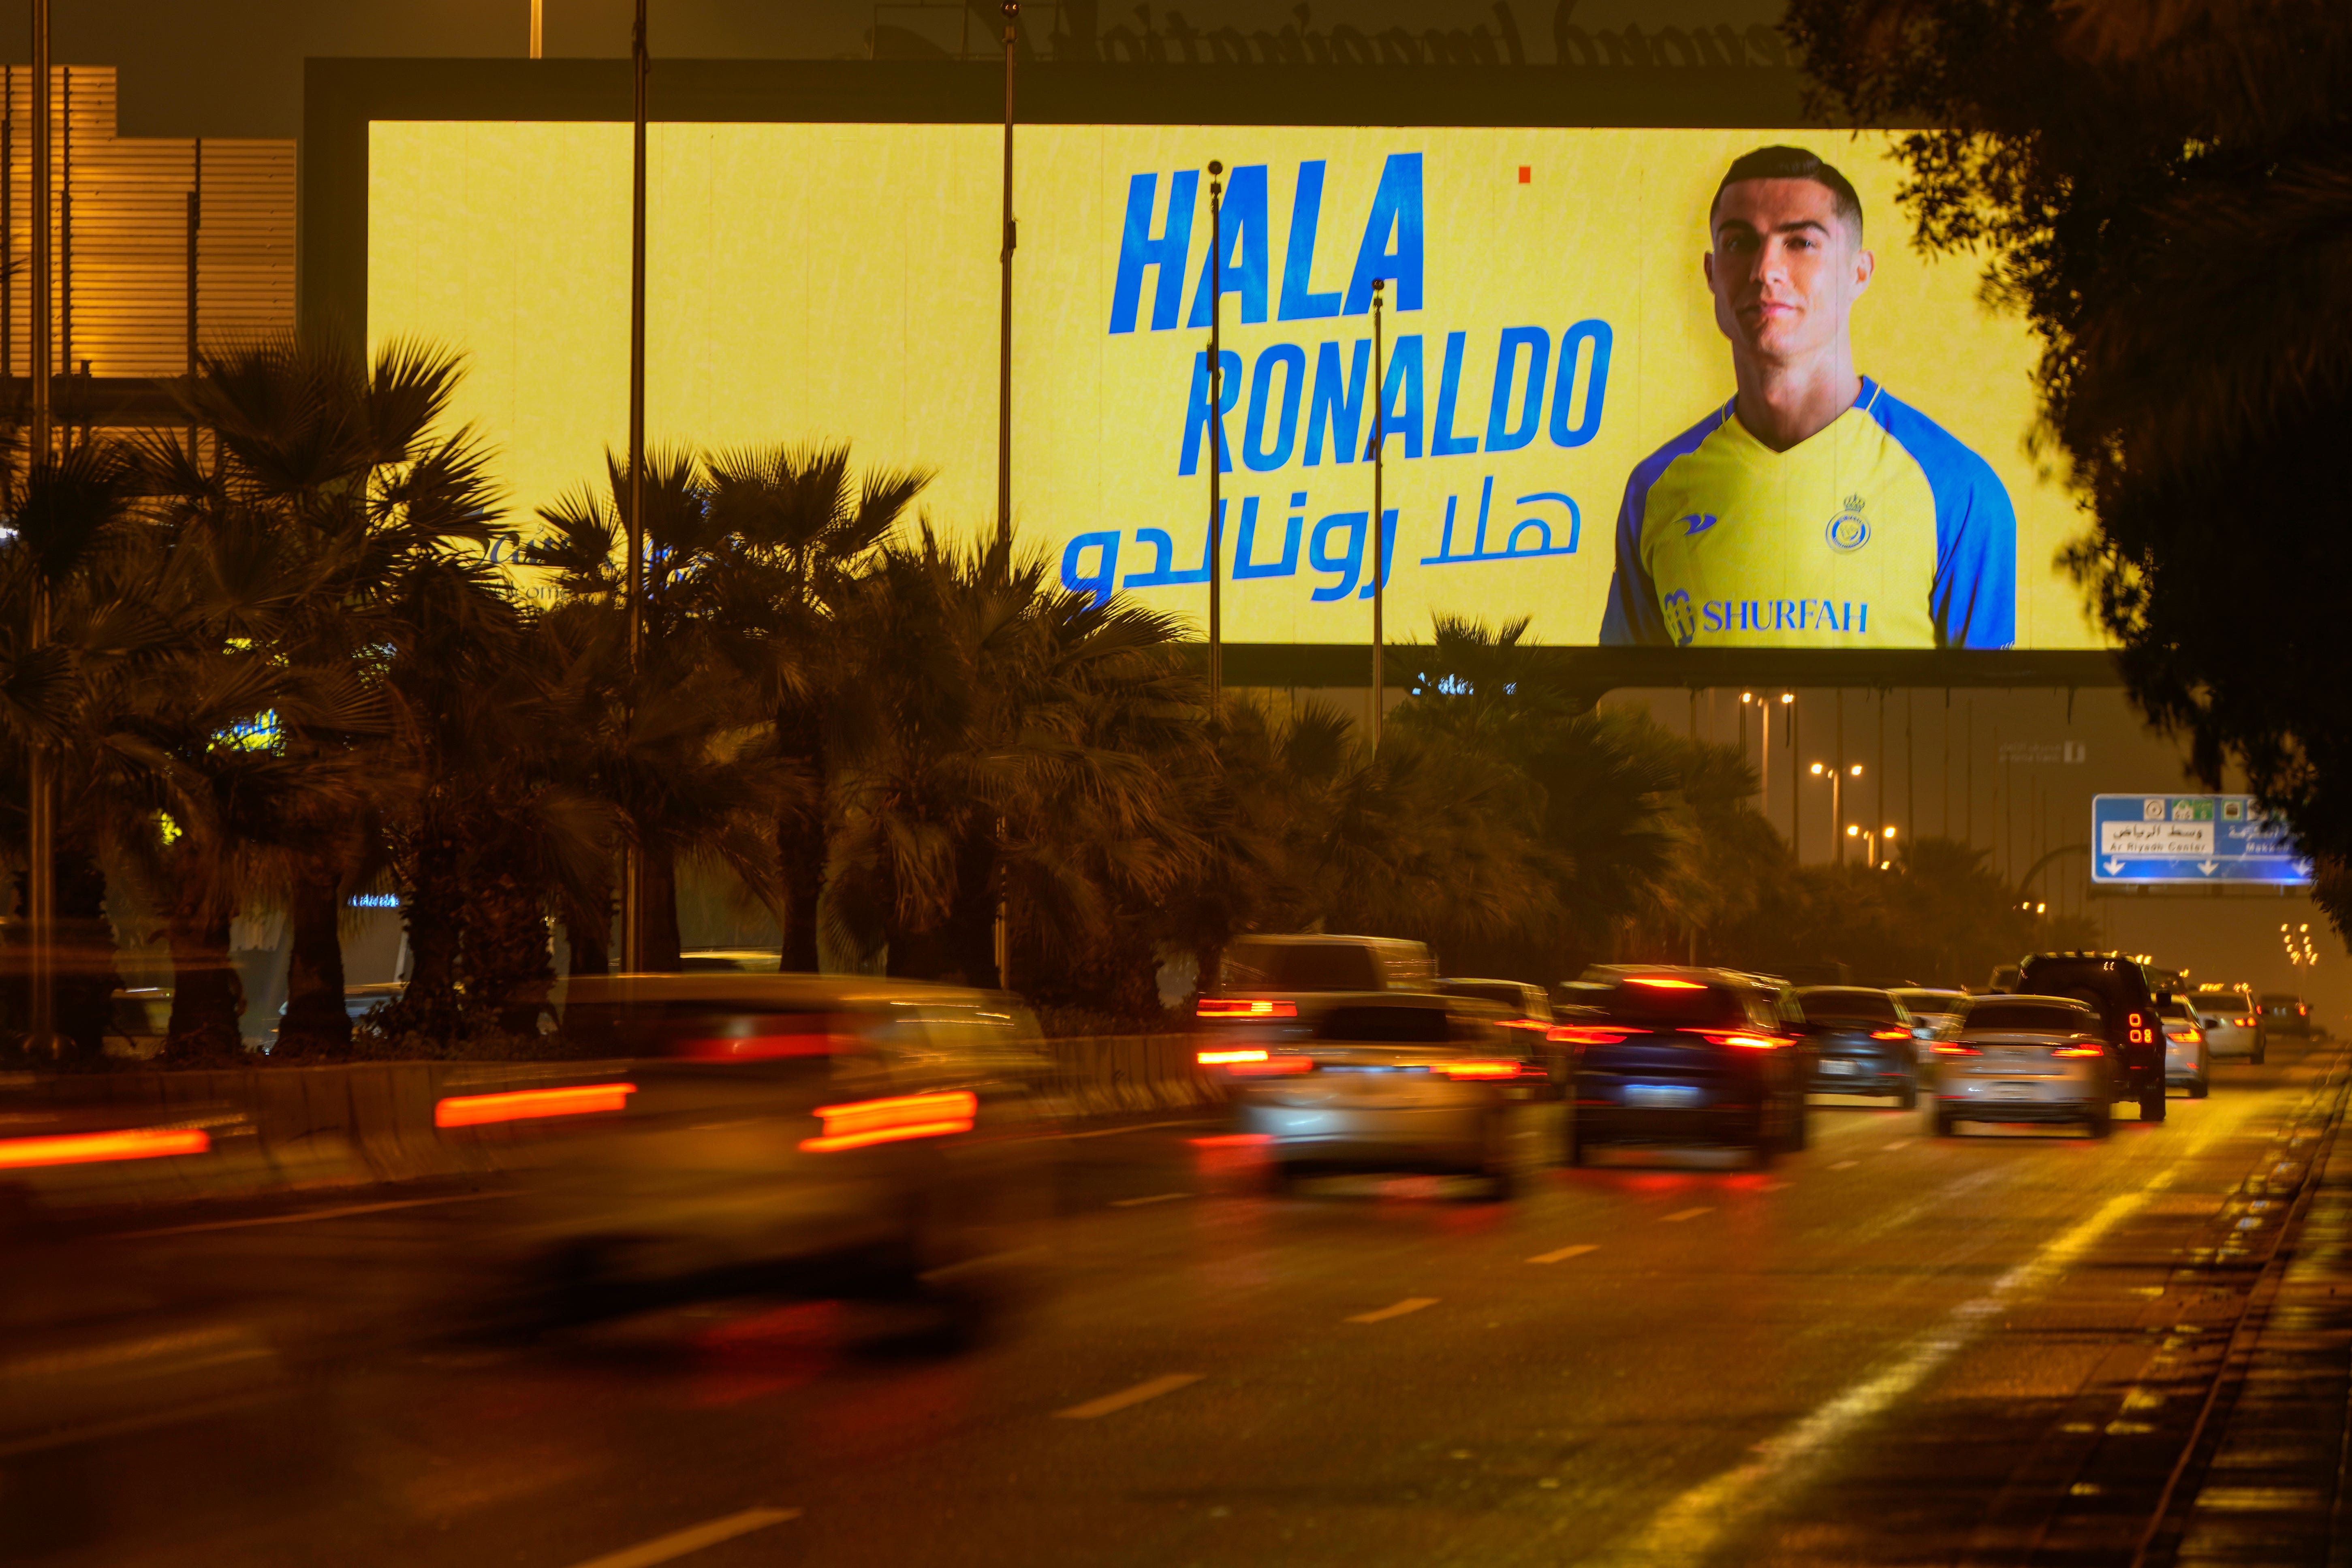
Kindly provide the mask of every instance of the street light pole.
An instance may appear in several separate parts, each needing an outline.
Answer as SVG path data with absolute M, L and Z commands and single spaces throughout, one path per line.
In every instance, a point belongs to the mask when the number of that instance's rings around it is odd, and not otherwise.
M 646 250 L 646 81 L 648 68 L 647 0 L 636 0 L 633 40 L 634 100 L 632 247 L 628 436 L 628 510 L 625 521 L 627 562 L 624 597 L 632 710 L 642 668 L 645 613 L 645 422 Z M 621 957 L 623 971 L 636 973 L 644 969 L 642 889 L 644 850 L 634 837 L 625 848 L 623 873 Z
M 1384 361 L 1383 315 L 1385 279 L 1374 279 L 1372 297 L 1373 361 L 1370 388 L 1374 413 L 1371 449 L 1373 463 L 1373 498 L 1370 535 L 1373 595 L 1371 663 L 1371 734 L 1374 755 L 1379 752 L 1384 731 L 1384 574 L 1382 571 L 1384 538 L 1383 485 L 1384 476 L 1383 366 Z
M 52 297 L 52 169 L 49 0 L 32 0 L 33 178 L 31 425 L 26 477 L 53 459 L 52 378 L 55 346 Z M 31 959 L 28 974 L 28 1051 L 49 1050 L 54 1039 L 54 955 L 51 944 L 55 916 L 54 837 L 55 787 L 47 749 L 37 742 L 27 748 L 27 910 Z M 35 571 L 29 646 L 38 649 L 48 636 L 49 609 L 47 582 Z
M 1012 429 L 1013 267 L 1017 237 L 1013 209 L 1014 58 L 1019 5 L 1016 0 L 1003 0 L 1003 99 L 998 448 L 997 460 L 997 542 L 1009 574 L 1011 542 L 1011 433 Z
M 1212 318 L 1208 370 L 1208 419 L 1210 437 L 1208 552 L 1208 682 L 1210 712 L 1213 722 L 1222 717 L 1222 617 L 1221 596 L 1222 533 L 1221 473 L 1223 467 L 1221 323 L 1222 312 L 1222 239 L 1221 207 L 1223 163 L 1213 159 L 1207 166 L 1211 176 L 1212 248 L 1210 265 Z

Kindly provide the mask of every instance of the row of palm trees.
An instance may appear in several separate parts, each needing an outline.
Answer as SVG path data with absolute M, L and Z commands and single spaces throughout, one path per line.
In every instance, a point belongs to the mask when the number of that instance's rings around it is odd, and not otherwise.
M 619 564 L 626 485 L 616 468 L 521 523 L 501 510 L 481 433 L 450 425 L 459 357 L 410 343 L 362 358 L 341 345 L 272 340 L 215 353 L 173 390 L 190 428 L 118 442 L 80 431 L 48 462 L 9 464 L 0 579 L 0 736 L 11 781 L 38 746 L 59 779 L 59 913 L 94 953 L 133 906 L 152 911 L 173 968 L 170 1057 L 223 1060 L 240 1050 L 231 921 L 267 910 L 289 921 L 291 959 L 278 1055 L 310 1058 L 351 1049 L 341 939 L 355 893 L 398 893 L 413 963 L 405 994 L 370 1023 L 381 1049 L 494 1048 L 536 1034 L 560 925 L 574 973 L 610 966 L 616 872 L 625 847 L 639 853 L 649 967 L 677 964 L 680 879 L 730 877 L 776 917 L 786 970 L 883 964 L 893 973 L 1004 984 L 1090 1017 L 1139 1019 L 1156 1014 L 1155 970 L 1183 952 L 1203 967 L 1236 930 L 1366 928 L 1433 940 L 1453 963 L 1549 979 L 1633 932 L 1736 921 L 1756 900 L 1719 861 L 1727 843 L 1778 844 L 1743 803 L 1754 785 L 1737 755 L 1591 710 L 1542 681 L 1517 646 L 1526 629 L 1441 622 L 1377 755 L 1328 707 L 1234 699 L 1209 713 L 1195 647 L 1168 616 L 1062 590 L 1041 553 L 943 539 L 918 511 L 928 474 L 855 468 L 845 447 L 657 450 L 648 460 L 642 648 L 631 658 Z M 68 963 L 59 1027 L 95 1054 L 111 979 L 105 963 Z M 47 638 L 30 639 L 34 599 L 49 604 Z

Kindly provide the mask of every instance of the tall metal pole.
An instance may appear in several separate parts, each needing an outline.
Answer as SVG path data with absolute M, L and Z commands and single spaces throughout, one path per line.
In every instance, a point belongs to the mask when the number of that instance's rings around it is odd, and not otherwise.
M 997 489 L 997 541 L 1009 563 L 1012 527 L 1010 514 L 1011 493 L 1012 374 L 1013 288 L 1013 261 L 1018 238 L 1013 210 L 1014 141 L 1014 64 L 1019 0 L 1003 0 L 1003 110 Z
M 1384 376 L 1383 299 L 1385 279 L 1375 279 L 1372 297 L 1373 355 L 1371 391 L 1374 416 L 1371 448 L 1373 462 L 1373 499 L 1370 536 L 1373 581 L 1371 660 L 1371 735 L 1375 756 L 1381 745 L 1384 728 L 1384 586 L 1381 569 L 1383 559 L 1383 486 L 1384 471 L 1383 432 Z
M 636 0 L 633 43 L 634 114 L 627 515 L 625 520 L 627 563 L 624 595 L 632 708 L 642 667 L 645 613 L 645 537 L 644 532 L 646 247 L 646 152 L 647 0 Z M 621 948 L 623 970 L 635 973 L 643 970 L 642 847 L 633 840 L 625 849 L 623 875 Z
M 1223 164 L 1213 159 L 1207 166 L 1211 175 L 1212 248 L 1210 261 L 1212 318 L 1208 371 L 1209 477 L 1208 576 L 1208 677 L 1210 714 L 1213 721 L 1222 715 L 1222 608 L 1221 604 L 1222 525 L 1221 476 L 1223 460 L 1222 432 L 1222 244 L 1221 207 Z
M 31 426 L 26 474 L 52 460 L 52 376 L 55 356 L 52 262 L 53 184 L 51 125 L 49 0 L 32 0 L 33 149 L 32 318 Z M 28 1050 L 48 1050 L 54 1038 L 54 787 L 51 761 L 44 745 L 28 747 L 27 898 L 31 963 L 28 974 Z M 36 648 L 45 644 L 48 632 L 49 609 L 47 583 L 35 573 L 29 643 Z
M 1790 842 L 1792 863 L 1801 867 L 1801 821 L 1802 799 L 1798 704 L 1791 702 L 1789 708 L 1788 745 L 1791 780 L 1790 792 Z
M 529 58 L 535 60 L 543 58 L 543 0 L 530 0 L 530 16 Z

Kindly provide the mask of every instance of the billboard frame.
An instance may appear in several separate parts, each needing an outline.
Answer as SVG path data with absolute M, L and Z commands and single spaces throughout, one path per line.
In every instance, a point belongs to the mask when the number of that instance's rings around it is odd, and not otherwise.
M 1807 110 L 1805 77 L 1787 68 L 1602 70 L 1576 67 L 1429 67 L 1405 71 L 1336 66 L 1225 67 L 1036 63 L 1022 75 L 1022 123 L 1696 129 L 1832 127 Z M 367 297 L 368 126 L 372 121 L 629 121 L 634 81 L 627 59 L 310 58 L 306 61 L 298 231 L 297 321 L 312 336 L 362 335 Z M 1592 695 L 1621 688 L 1717 688 L 1732 686 L 2094 689 L 2125 684 L 2108 649 L 2019 650 L 1681 648 L 1538 646 L 1525 656 Z M 1002 123 L 1003 81 L 994 61 L 656 60 L 647 83 L 650 119 L 675 123 Z M 1227 681 L 1238 686 L 1370 689 L 1369 644 L 1225 644 Z M 1411 683 L 1414 645 L 1388 643 L 1389 687 Z

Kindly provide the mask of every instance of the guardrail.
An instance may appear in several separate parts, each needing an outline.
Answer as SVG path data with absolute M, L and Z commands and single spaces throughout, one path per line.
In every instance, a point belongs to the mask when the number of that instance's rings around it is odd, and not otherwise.
M 24 1077 L 0 1081 L 0 1193 L 52 1211 L 121 1204 L 151 1205 L 373 1185 L 490 1173 L 499 1167 L 501 1139 L 475 1131 L 451 1138 L 436 1127 L 435 1106 L 445 1098 L 525 1089 L 555 1079 L 626 1075 L 627 1061 L 419 1062 Z M 1064 1037 L 1044 1042 L 1053 1062 L 1038 1089 L 1056 1116 L 1088 1120 L 1189 1109 L 1222 1100 L 1222 1088 L 1193 1062 L 1193 1036 Z M 204 1152 L 9 1165 L 5 1118 L 9 1110 L 36 1113 L 27 1131 L 52 1131 L 61 1118 L 90 1129 L 174 1126 L 204 1131 Z

